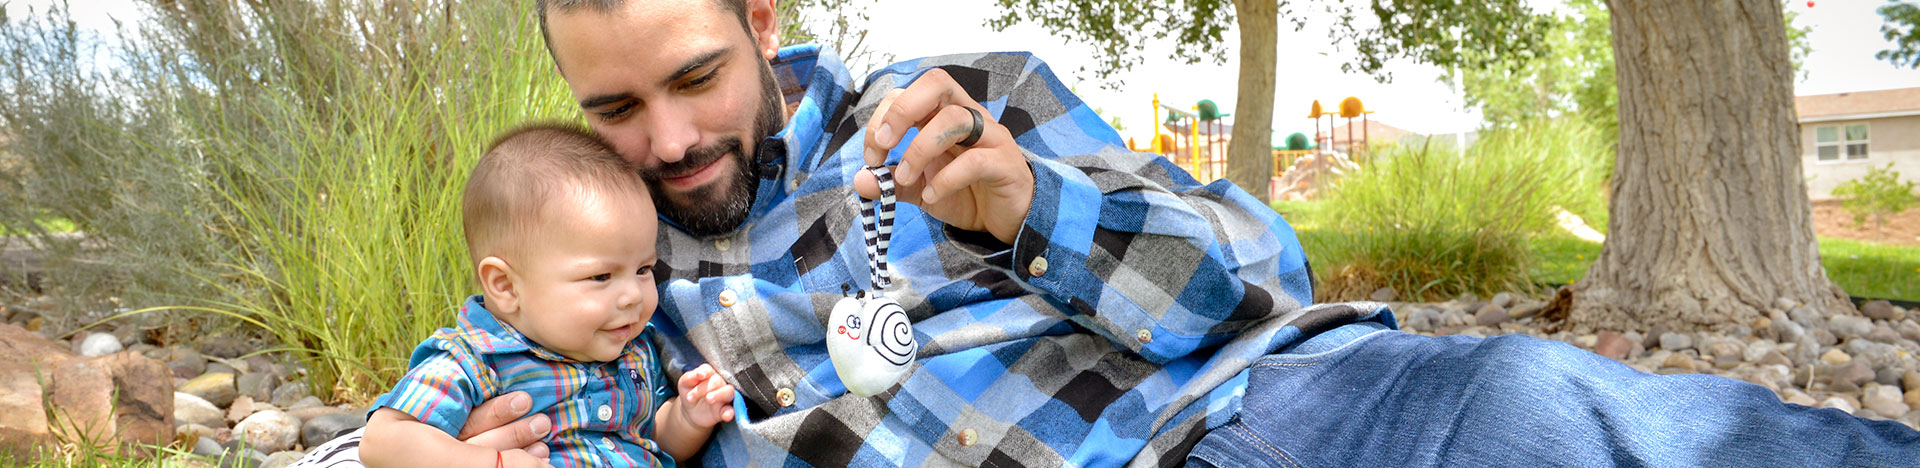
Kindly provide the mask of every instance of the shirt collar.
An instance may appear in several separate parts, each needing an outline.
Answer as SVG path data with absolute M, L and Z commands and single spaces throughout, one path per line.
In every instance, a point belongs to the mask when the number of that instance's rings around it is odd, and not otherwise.
M 821 146 L 826 144 L 827 121 L 851 96 L 852 79 L 844 65 L 831 49 L 817 44 L 801 44 L 782 48 L 770 64 L 785 105 L 792 110 L 792 115 L 781 130 L 761 142 L 756 149 L 755 164 L 760 164 L 762 177 L 749 219 L 758 219 L 790 195 L 795 177 L 804 177 L 794 167 L 811 167 L 823 153 Z
M 474 295 L 467 300 L 462 308 L 459 319 L 459 332 L 465 335 L 468 342 L 477 354 L 500 354 L 522 352 L 529 352 L 542 359 L 559 362 L 578 362 L 532 342 L 510 325 L 497 319 L 484 305 L 484 295 Z

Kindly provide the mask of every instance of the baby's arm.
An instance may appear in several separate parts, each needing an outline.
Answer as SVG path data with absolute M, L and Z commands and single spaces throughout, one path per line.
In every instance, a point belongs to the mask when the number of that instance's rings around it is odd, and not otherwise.
M 433 426 L 420 422 L 409 414 L 390 408 L 380 408 L 370 417 L 360 447 L 360 457 L 368 468 L 391 468 L 424 466 L 443 467 L 468 467 L 481 468 L 493 466 L 516 467 L 549 467 L 546 460 L 534 457 L 523 450 L 499 451 L 462 442 Z
M 720 422 L 733 420 L 732 396 L 735 389 L 718 375 L 710 365 L 704 364 L 682 375 L 678 382 L 679 396 L 662 404 L 656 412 L 654 440 L 666 452 L 676 460 L 685 460 L 697 453 L 710 437 L 713 427 Z

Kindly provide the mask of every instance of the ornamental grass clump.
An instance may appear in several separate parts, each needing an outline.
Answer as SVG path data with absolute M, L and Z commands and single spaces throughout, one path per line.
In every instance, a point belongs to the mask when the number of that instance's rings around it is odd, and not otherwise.
M 1611 161 L 1605 141 L 1592 125 L 1578 119 L 1556 119 L 1489 131 L 1464 152 L 1449 148 L 1398 146 L 1381 149 L 1373 162 L 1342 178 L 1329 192 L 1314 216 L 1321 231 L 1307 246 L 1320 274 L 1319 300 L 1363 299 L 1379 287 L 1394 287 L 1402 300 L 1440 300 L 1468 293 L 1488 295 L 1502 291 L 1532 291 L 1530 238 L 1558 230 L 1557 214 L 1562 210 L 1580 213 L 1605 213 L 1604 183 Z

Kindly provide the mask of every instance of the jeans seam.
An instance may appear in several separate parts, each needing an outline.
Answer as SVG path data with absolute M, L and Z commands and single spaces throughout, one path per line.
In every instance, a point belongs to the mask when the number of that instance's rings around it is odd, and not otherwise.
M 1295 468 L 1303 468 L 1303 466 L 1293 459 L 1283 450 L 1276 447 L 1254 434 L 1242 423 L 1231 427 L 1234 434 L 1240 438 L 1254 444 L 1257 444 L 1262 451 L 1275 456 L 1284 461 L 1289 465 Z

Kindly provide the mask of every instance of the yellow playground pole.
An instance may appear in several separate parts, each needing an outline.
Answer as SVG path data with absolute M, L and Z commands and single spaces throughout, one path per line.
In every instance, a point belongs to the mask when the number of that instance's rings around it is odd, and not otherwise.
M 1201 162 L 1197 129 L 1198 117 L 1197 110 L 1197 106 L 1191 108 L 1196 112 L 1189 119 L 1190 138 L 1189 142 L 1191 170 L 1194 176 L 1204 182 L 1209 181 L 1201 176 Z
M 1160 100 L 1156 92 L 1153 95 L 1153 106 L 1154 114 L 1152 127 L 1155 131 L 1153 138 L 1149 146 L 1154 153 L 1171 152 L 1171 148 L 1160 148 L 1161 132 L 1160 107 Z

